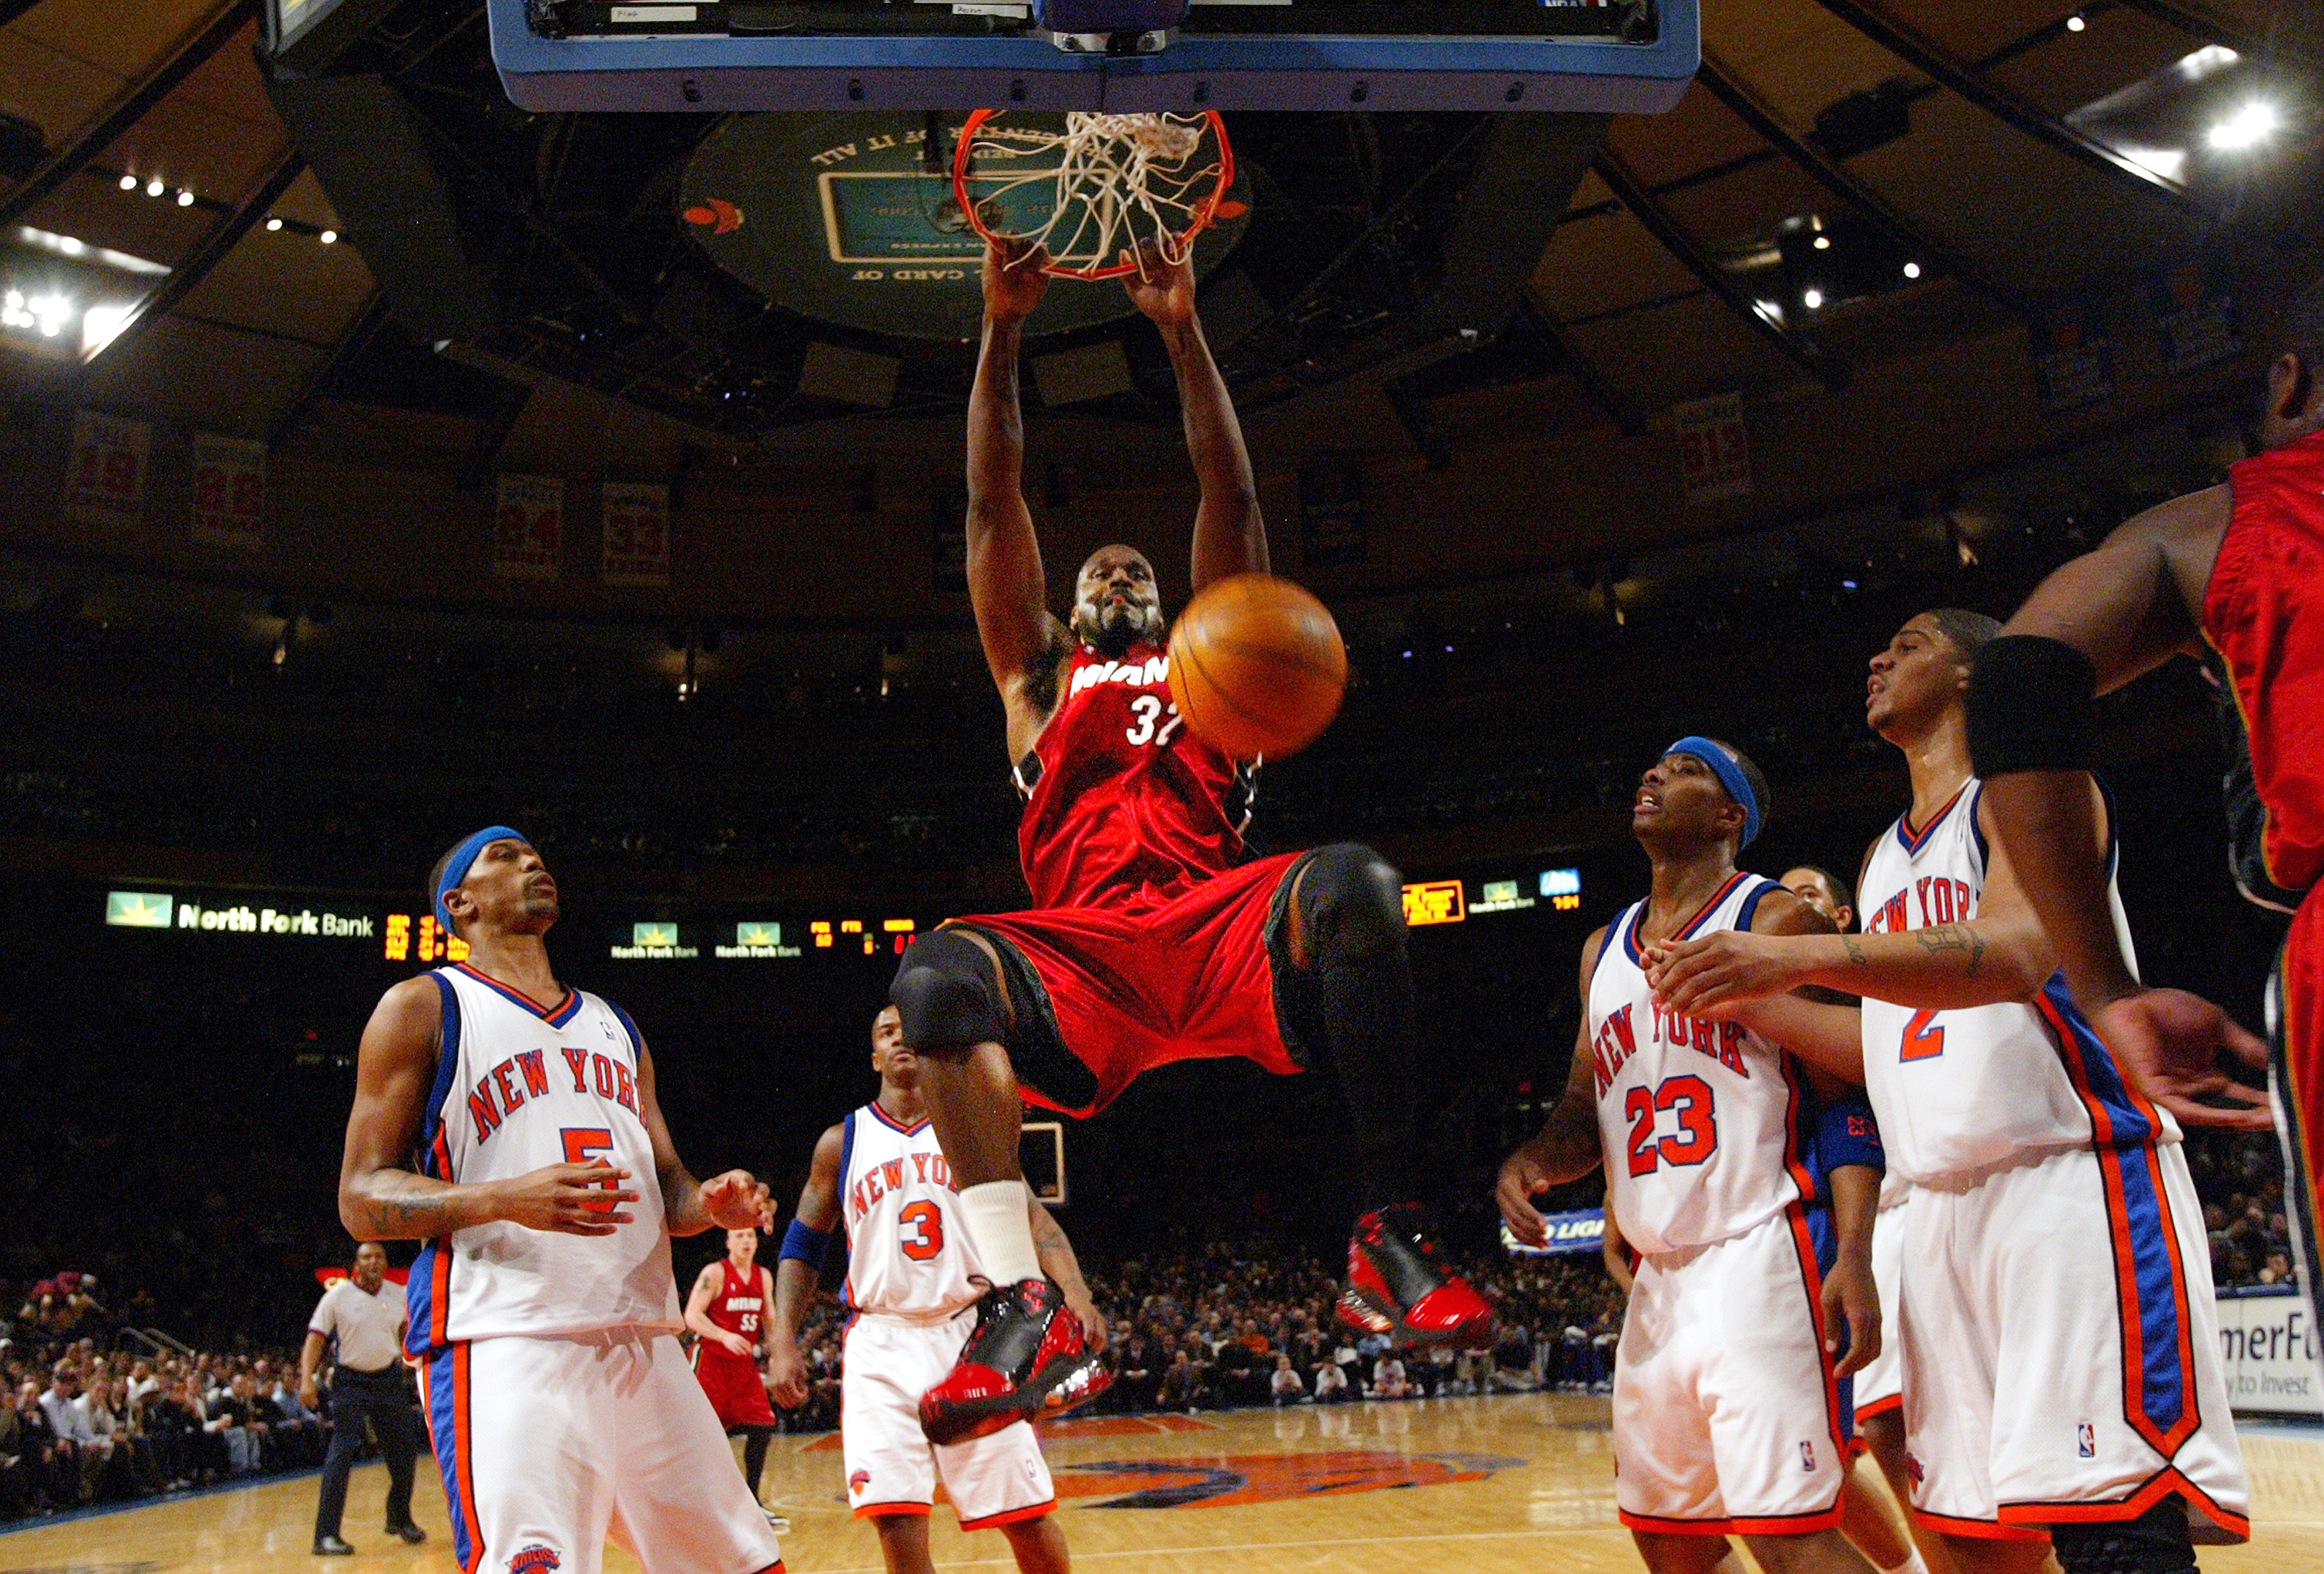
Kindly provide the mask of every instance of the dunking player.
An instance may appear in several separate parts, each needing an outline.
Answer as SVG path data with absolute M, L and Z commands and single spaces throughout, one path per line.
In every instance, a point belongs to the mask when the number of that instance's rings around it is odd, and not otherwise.
M 558 889 L 528 840 L 496 825 L 468 837 L 439 861 L 429 884 L 438 921 L 470 945 L 469 960 L 397 984 L 383 995 L 363 1035 L 339 1191 L 340 1218 L 359 1239 L 424 1239 L 410 1277 L 408 1352 L 416 1358 L 462 1574 L 598 1574 L 609 1531 L 653 1574 L 759 1574 L 782 1567 L 777 1538 L 733 1467 L 719 1422 L 673 1337 L 681 1325 L 670 1262 L 669 1236 L 770 1222 L 767 1189 L 742 1170 L 697 1183 L 679 1161 L 658 1106 L 653 1063 L 632 1018 L 612 1003 L 558 983 L 542 940 L 558 916 Z
M 1001 1529 L 1023 1574 L 1065 1574 L 1070 1563 L 1048 1470 L 1031 1426 L 1022 1420 L 986 1435 L 938 1447 L 924 1437 L 918 1413 L 920 1395 L 950 1370 L 971 1330 L 983 1273 L 962 1221 L 956 1185 L 922 1104 L 923 1062 L 902 1040 L 898 1011 L 890 1005 L 874 1019 L 872 1060 L 881 1082 L 878 1097 L 823 1134 L 782 1250 L 770 1344 L 776 1394 L 788 1408 L 804 1402 L 807 1387 L 796 1335 L 815 1290 L 831 1229 L 844 1224 L 849 1249 L 843 1374 L 843 1459 L 853 1512 L 876 1524 L 888 1574 L 932 1574 L 927 1523 L 940 1478 L 964 1530 Z M 1105 1330 L 1065 1235 L 1038 1200 L 1028 1202 L 1042 1273 L 1060 1288 L 1092 1348 L 1102 1348 Z
M 1887 1482 L 1889 1492 L 1884 1495 L 1862 1476 L 1864 1466 L 1851 1467 L 1842 1529 L 1885 1572 L 1916 1569 L 1910 1553 L 1917 1551 L 1927 1569 L 1950 1574 L 1950 1563 L 1938 1533 L 1913 1526 L 1895 1506 L 1912 1500 L 1903 1416 L 1901 1343 L 1896 1330 L 1904 1234 L 1904 1208 L 1909 1206 L 1913 1188 L 1901 1171 L 1893 1167 L 1883 1176 L 1870 1262 L 1884 1324 L 1880 1349 L 1853 1378 L 1854 1419 L 1858 1443 Z M 1849 882 L 1828 869 L 1804 864 L 1785 871 L 1781 883 L 1845 934 L 1858 926 L 1854 891 Z
M 693 1358 L 696 1373 L 724 1431 L 745 1436 L 743 1471 L 746 1485 L 756 1500 L 770 1444 L 777 1425 L 761 1373 L 760 1356 L 766 1321 L 774 1302 L 771 1275 L 755 1261 L 760 1231 L 754 1227 L 726 1230 L 727 1256 L 705 1266 L 690 1293 L 683 1318 L 687 1328 L 698 1336 Z
M 1914 787 L 1913 808 L 1871 846 L 1859 884 L 1867 933 L 1801 939 L 1729 935 L 1674 943 L 1654 969 L 1661 1008 L 1690 1015 L 1721 1014 L 1739 1001 L 1817 984 L 1864 996 L 1858 1043 L 1892 1166 L 1911 1178 L 1899 1313 L 1905 1422 L 1918 1518 L 1945 1535 L 1953 1562 L 1979 1573 L 2040 1569 L 2052 1549 L 2068 1574 L 2168 1574 L 2192 1568 L 2190 1521 L 2211 1541 L 2246 1537 L 2247 1489 L 2221 1375 L 2204 1225 L 2173 1119 L 2128 1086 L 2055 971 L 2054 952 L 2017 890 L 2006 850 L 1989 842 L 1989 811 L 1969 762 L 1964 702 L 1972 661 L 1998 625 L 1977 613 L 1941 609 L 1910 619 L 1870 665 L 1867 721 L 1905 754 Z M 2114 925 L 2122 925 L 2103 802 L 2086 778 L 2095 836 L 2080 851 Z
M 1769 1574 L 1869 1569 L 1838 1529 L 1849 1461 L 1843 1378 L 1877 1349 L 1879 1334 L 1868 1257 L 1879 1159 L 1858 1100 L 1744 1025 L 1690 1019 L 1655 1009 L 1644 971 L 1646 949 L 1671 938 L 1729 929 L 1791 934 L 1828 932 L 1829 922 L 1776 883 L 1738 871 L 1735 859 L 1757 833 L 1769 794 L 1757 769 L 1728 744 L 1689 736 L 1646 772 L 1633 805 L 1633 831 L 1652 859 L 1652 893 L 1585 943 L 1579 980 L 1584 1008 L 1567 1090 L 1540 1133 L 1503 1164 L 1499 1194 L 1502 1215 L 1519 1239 L 1540 1245 L 1545 1229 L 1531 1198 L 1604 1164 L 1619 1232 L 1640 1255 L 1616 1360 L 1613 1417 L 1618 1512 L 1653 1574 L 1709 1574 L 1738 1534 Z M 1832 1176 L 1831 1241 L 1815 1240 L 1816 1181 L 1804 1148 L 1812 1106 L 1815 1142 Z M 1854 1348 L 1835 1367 L 1842 1316 Z
M 1151 564 L 1127 546 L 1101 548 L 1079 570 L 1070 627 L 1047 612 L 1042 557 L 1021 486 L 1022 434 L 1017 385 L 1020 331 L 1047 285 L 1037 258 L 995 248 L 984 263 L 985 336 L 969 414 L 968 576 L 980 633 L 1007 712 L 1007 744 L 1025 805 L 1019 842 L 1035 911 L 963 919 L 916 942 L 892 985 L 906 1041 L 920 1054 L 924 1099 L 961 1188 L 961 1212 L 992 1284 L 957 1368 L 927 1394 L 923 1422 L 938 1442 L 1009 1422 L 1086 1361 L 1053 1288 L 1041 1279 L 1017 1153 L 1023 1100 L 1084 1117 L 1097 1112 L 1143 1071 L 1176 1060 L 1238 1055 L 1286 1073 L 1327 1048 L 1351 1097 L 1365 1210 L 1351 1245 L 1347 1312 L 1370 1326 L 1417 1339 L 1489 1339 L 1491 1310 L 1468 1285 L 1439 1269 L 1417 1209 L 1413 1007 L 1398 875 L 1368 849 L 1346 843 L 1240 864 L 1247 774 L 1182 726 L 1167 689 L 1166 626 Z M 1191 270 L 1152 257 L 1124 283 L 1170 352 L 1201 497 L 1193 531 L 1193 586 L 1269 564 L 1264 526 L 1235 410 L 1201 333 Z
M 2101 919 L 2084 859 L 2092 810 L 2083 776 L 2090 750 L 2092 699 L 2182 652 L 2214 651 L 2224 679 L 2221 712 L 2236 757 L 2228 783 L 2237 880 L 2254 899 L 2294 914 L 2270 992 L 2276 1095 L 2287 1150 L 2287 1200 L 2310 1297 L 2324 1299 L 2324 1259 L 2316 1226 L 2324 1221 L 2324 280 L 2297 299 L 2281 351 L 2268 368 L 2258 455 L 2234 466 L 2227 484 L 2185 495 L 2131 519 L 2093 552 L 2055 571 L 1980 657 L 1970 698 L 1970 746 L 1983 778 L 1993 836 L 2007 850 L 2077 994 L 2143 1091 L 2186 1120 L 2216 1118 L 2195 1097 L 2225 1097 L 2246 1107 L 2247 1127 L 2265 1128 L 2264 1098 L 2220 1076 L 2215 1058 L 2222 1047 L 2254 1067 L 2263 1063 L 2264 1047 L 2210 1005 L 2179 991 L 2142 988 Z

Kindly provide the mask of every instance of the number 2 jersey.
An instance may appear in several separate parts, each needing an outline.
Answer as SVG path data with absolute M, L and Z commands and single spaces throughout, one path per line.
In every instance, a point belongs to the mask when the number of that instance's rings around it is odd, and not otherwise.
M 604 1162 L 629 1174 L 624 1187 L 641 1194 L 621 1210 L 632 1217 L 611 1235 L 590 1237 L 533 1229 L 504 1220 L 472 1226 L 427 1243 L 413 1266 L 409 1288 L 410 1320 L 406 1347 L 415 1357 L 448 1343 L 507 1335 L 554 1336 L 630 1326 L 676 1332 L 682 1325 L 651 1143 L 642 1123 L 637 1081 L 642 1043 L 626 1013 L 598 997 L 573 990 L 552 1008 L 462 962 L 429 973 L 442 994 L 439 1065 L 422 1131 L 424 1174 L 462 1184 L 512 1179 L 551 1164 Z
M 852 1313 L 859 1312 L 928 1322 L 946 1321 L 977 1301 L 981 1288 L 971 1280 L 981 1274 L 959 1212 L 957 1188 L 928 1119 L 906 1127 L 874 1101 L 849 1114 L 844 1121 L 842 1219 L 847 1234 L 850 1261 L 842 1299 Z
M 1169 695 L 1167 654 L 1157 645 L 1135 643 L 1117 661 L 1084 642 L 1060 668 L 1057 708 L 1032 750 L 1014 771 L 1026 802 L 1019 833 L 1022 867 L 1037 908 L 1101 907 L 1133 912 L 1157 907 L 1236 864 L 1241 858 L 1250 778 L 1231 759 L 1185 730 Z
M 1865 999 L 1862 1019 L 1868 1089 L 1893 1172 L 1918 1184 L 1981 1170 L 2022 1156 L 2092 1145 L 2113 1147 L 2180 1140 L 2176 1122 L 2132 1091 L 2075 1005 L 2060 973 L 2031 1001 L 1933 1011 Z M 1985 880 L 1987 847 L 1977 823 L 1981 784 L 1972 777 L 1924 828 L 1914 829 L 1908 813 L 1884 833 L 1866 863 L 1859 894 L 1866 932 L 1895 934 L 1972 920 L 1977 915 Z M 2131 955 L 2127 925 L 2113 879 L 2114 853 L 2109 849 L 2108 899 L 2126 956 Z
M 1591 980 L 1586 1000 L 1599 1122 L 1613 1210 L 1625 1239 L 1642 1253 L 1659 1253 L 1713 1243 L 1743 1234 L 1793 1203 L 1816 1195 L 1808 1155 L 1814 1096 L 1803 1072 L 1784 1051 L 1738 1025 L 1665 1016 L 1654 1004 L 1637 934 L 1647 903 L 1628 908 L 1609 930 Z M 1673 938 L 1749 928 L 1760 901 L 1778 883 L 1738 871 Z

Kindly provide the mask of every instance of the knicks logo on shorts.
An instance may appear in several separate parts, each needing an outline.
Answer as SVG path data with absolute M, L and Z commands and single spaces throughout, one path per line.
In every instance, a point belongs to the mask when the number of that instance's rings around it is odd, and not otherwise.
M 1905 1468 L 1907 1475 L 1914 1487 L 1917 1488 L 1925 1484 L 1925 1471 L 1923 1466 L 1917 1457 L 1908 1451 L 1905 1456 Z
M 510 1574 L 550 1574 L 560 1567 L 561 1560 L 558 1552 L 545 1545 L 535 1543 L 520 1550 L 509 1560 Z
M 858 1469 L 851 1474 L 848 1479 L 848 1484 L 851 1494 L 860 1494 L 867 1488 L 871 1480 L 870 1471 L 863 1469 Z

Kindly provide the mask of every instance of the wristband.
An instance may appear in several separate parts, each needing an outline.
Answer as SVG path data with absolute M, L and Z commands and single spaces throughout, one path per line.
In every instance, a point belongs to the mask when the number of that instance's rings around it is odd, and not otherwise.
M 1840 1167 L 1863 1166 L 1886 1174 L 1885 1152 L 1877 1122 L 1868 1100 L 1860 1097 L 1838 1099 L 1820 1109 L 1815 1140 L 1818 1161 L 1826 1174 Z
M 788 1227 L 777 1261 L 799 1260 L 819 1272 L 829 1244 L 829 1232 L 811 1229 L 795 1216 Z
M 1984 780 L 2021 770 L 2087 770 L 2093 747 L 2096 670 L 2089 658 L 2070 645 L 2044 636 L 1998 636 L 1976 655 L 1967 695 L 1967 729 L 1973 769 Z

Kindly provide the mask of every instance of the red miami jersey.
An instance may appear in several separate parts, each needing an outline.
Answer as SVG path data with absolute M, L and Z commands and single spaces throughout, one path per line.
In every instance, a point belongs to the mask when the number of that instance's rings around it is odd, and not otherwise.
M 1154 644 L 1136 643 L 1117 661 L 1083 643 L 1062 667 L 1058 705 L 1031 752 L 1015 769 L 1016 782 L 1026 801 L 1019 833 L 1021 864 L 1037 908 L 1102 907 L 1132 914 L 1155 909 L 1235 865 L 1242 851 L 1250 778 L 1231 758 L 1186 731 L 1168 692 L 1168 655 Z
M 731 1257 L 716 1264 L 721 1282 L 705 1314 L 716 1328 L 745 1337 L 754 1347 L 762 1344 L 764 1321 L 770 1308 L 768 1295 L 769 1271 L 755 1263 L 749 1278 L 740 1276 Z M 705 1339 L 700 1347 L 703 1358 L 722 1360 L 742 1366 L 753 1365 L 714 1342 Z

